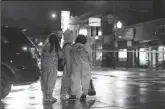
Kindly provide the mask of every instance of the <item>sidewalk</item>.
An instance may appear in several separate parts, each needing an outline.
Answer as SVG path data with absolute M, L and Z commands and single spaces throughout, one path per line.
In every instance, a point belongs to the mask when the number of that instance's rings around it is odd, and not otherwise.
M 152 69 L 154 70 L 150 69 L 136 68 L 131 68 L 117 67 L 116 69 L 110 68 L 94 67 L 93 70 L 94 71 L 123 71 L 136 72 L 140 72 L 138 73 L 143 72 L 148 73 L 146 72 L 153 73 L 165 73 L 165 69 L 163 70 L 164 69 L 160 70 L 156 70 Z
M 121 74 L 123 74 L 127 73 L 128 75 L 128 73 L 134 75 L 135 73 L 135 75 L 139 74 L 137 75 L 142 75 L 142 73 L 147 73 L 151 75 L 152 77 L 155 73 L 155 76 L 160 77 L 164 77 L 165 75 L 165 70 L 153 70 L 138 68 L 127 68 L 129 69 L 123 68 L 119 68 L 119 67 L 115 69 L 111 68 L 104 68 L 98 67 L 94 67 L 92 70 L 92 74 L 96 74 L 107 75 L 112 75 L 111 71 L 112 72 L 118 72 L 118 71 L 123 73 Z M 58 77 L 61 77 L 63 74 L 63 72 L 58 72 Z
M 92 74 L 93 76 L 95 75 L 106 76 L 108 77 L 121 79 L 127 81 L 131 81 L 129 80 L 133 81 L 146 82 L 156 82 L 160 81 L 159 82 L 164 84 L 165 80 L 165 71 L 163 70 L 156 70 L 158 71 L 143 69 L 138 69 L 132 68 L 128 69 L 120 68 L 115 69 L 109 68 L 93 68 Z
M 95 67 L 94 69 L 93 67 L 92 73 L 91 71 L 93 77 L 97 76 L 101 77 L 99 76 L 106 76 L 112 78 L 116 78 L 121 79 L 127 81 L 131 81 L 129 80 L 133 81 L 146 82 L 154 82 L 158 83 L 159 82 L 165 84 L 165 71 L 163 70 L 156 70 L 158 71 L 144 69 L 130 68 L 129 69 L 123 68 L 111 69 L 113 68 L 103 68 Z M 61 77 L 63 73 L 62 72 L 58 72 L 58 76 L 59 78 Z

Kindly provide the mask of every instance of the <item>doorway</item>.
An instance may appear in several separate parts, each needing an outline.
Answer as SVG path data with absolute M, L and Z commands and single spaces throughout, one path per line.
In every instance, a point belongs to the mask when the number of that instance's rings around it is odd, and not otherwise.
M 157 52 L 156 54 L 157 50 L 153 49 L 151 51 L 151 62 L 152 68 L 157 68 Z

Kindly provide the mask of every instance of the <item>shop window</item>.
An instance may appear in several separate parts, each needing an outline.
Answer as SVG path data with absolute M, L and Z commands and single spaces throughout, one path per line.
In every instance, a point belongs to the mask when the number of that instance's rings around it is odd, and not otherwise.
M 96 61 L 102 61 L 102 51 L 97 51 L 96 54 Z M 99 43 L 96 47 L 97 50 L 102 50 L 102 45 L 100 44 L 99 46 Z
M 86 36 L 88 32 L 87 33 L 87 28 L 82 28 L 79 30 L 79 34 L 85 35 Z
M 142 66 L 144 66 L 148 65 L 148 58 L 149 60 L 148 51 L 150 49 L 146 48 L 140 48 L 139 51 L 139 62 L 141 63 L 138 63 Z
M 164 47 L 164 54 L 163 58 L 165 62 L 165 45 Z
M 158 49 L 158 53 L 159 51 L 158 56 L 158 61 L 160 62 L 165 61 L 165 46 L 159 46 Z
M 97 51 L 96 54 L 96 61 L 102 61 L 102 52 Z
M 118 53 L 118 57 L 119 61 L 127 61 L 127 49 L 120 49 Z

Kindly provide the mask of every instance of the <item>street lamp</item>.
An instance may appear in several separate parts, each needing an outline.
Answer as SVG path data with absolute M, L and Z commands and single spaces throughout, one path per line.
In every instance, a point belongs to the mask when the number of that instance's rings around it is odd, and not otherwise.
M 51 16 L 52 18 L 56 18 L 56 14 L 54 13 L 52 13 Z
M 44 45 L 43 44 L 43 42 L 41 42 L 37 45 L 40 46 Z
M 116 26 L 118 27 L 116 28 L 122 28 L 122 23 L 119 21 L 118 21 Z

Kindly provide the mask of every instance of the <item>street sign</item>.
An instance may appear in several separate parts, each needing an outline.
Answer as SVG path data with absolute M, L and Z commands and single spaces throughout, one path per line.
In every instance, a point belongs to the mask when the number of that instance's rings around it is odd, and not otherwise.
M 89 26 L 100 27 L 101 25 L 101 19 L 99 18 L 89 18 L 89 24 L 88 22 Z

